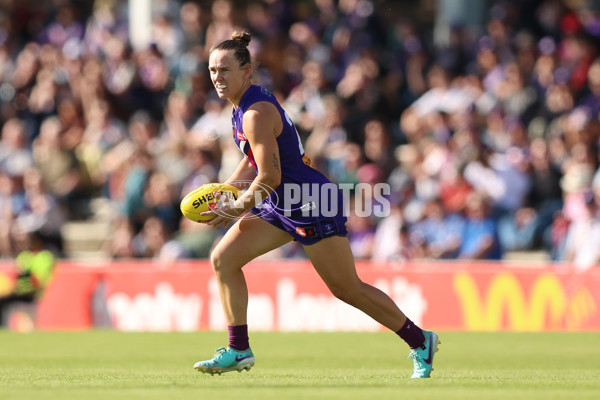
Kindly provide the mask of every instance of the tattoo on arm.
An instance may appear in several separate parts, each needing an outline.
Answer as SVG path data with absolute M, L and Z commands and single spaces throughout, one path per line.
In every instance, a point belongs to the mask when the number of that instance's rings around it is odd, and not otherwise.
M 280 174 L 281 172 L 279 162 L 279 161 L 276 154 L 274 152 L 273 155 L 273 164 L 276 169 Z

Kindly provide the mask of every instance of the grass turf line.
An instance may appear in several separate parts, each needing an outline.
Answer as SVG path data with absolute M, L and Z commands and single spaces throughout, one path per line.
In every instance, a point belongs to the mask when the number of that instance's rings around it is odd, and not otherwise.
M 201 375 L 192 368 L 194 362 L 212 357 L 215 348 L 226 344 L 226 332 L 166 333 L 128 333 L 98 330 L 82 332 L 37 332 L 22 334 L 0 331 L 0 399 L 146 399 L 187 399 L 191 398 L 232 399 L 391 399 L 415 397 L 421 399 L 600 399 L 600 333 L 485 333 L 439 332 L 442 343 L 435 359 L 432 379 L 411 380 L 412 362 L 407 359 L 408 347 L 392 333 L 288 333 L 256 332 L 251 334 L 251 344 L 257 359 L 256 366 L 249 372 L 224 374 L 220 376 Z

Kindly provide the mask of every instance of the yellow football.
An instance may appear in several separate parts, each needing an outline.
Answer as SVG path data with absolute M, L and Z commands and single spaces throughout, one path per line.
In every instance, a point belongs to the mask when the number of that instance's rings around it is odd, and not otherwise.
M 217 205 L 218 202 L 216 196 L 217 192 L 226 197 L 231 201 L 237 200 L 240 194 L 240 190 L 231 185 L 220 183 L 210 183 L 201 186 L 187 194 L 182 200 L 180 204 L 180 210 L 185 217 L 195 222 L 202 222 L 209 221 L 216 217 L 216 214 L 208 215 L 200 215 L 206 211 L 213 210 Z

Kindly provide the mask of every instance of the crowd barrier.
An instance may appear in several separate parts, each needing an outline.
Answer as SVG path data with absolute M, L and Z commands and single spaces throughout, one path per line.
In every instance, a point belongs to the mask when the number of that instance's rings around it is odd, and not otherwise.
M 428 328 L 443 330 L 489 331 L 600 331 L 600 267 L 579 273 L 564 265 L 531 266 L 490 262 L 441 262 L 387 263 L 357 262 L 357 269 L 361 278 L 388 293 L 407 315 L 418 324 Z M 13 310 L 9 324 L 16 328 L 29 327 L 44 330 L 82 330 L 98 327 L 108 327 L 125 331 L 176 331 L 221 330 L 226 328 L 215 280 L 208 261 L 190 260 L 164 266 L 152 261 L 126 261 L 98 263 L 59 262 L 52 281 L 34 309 Z M 244 268 L 249 290 L 248 322 L 252 330 L 302 331 L 374 331 L 384 329 L 364 314 L 334 298 L 320 279 L 307 260 L 287 261 L 254 261 Z M 13 275 L 10 261 L 0 265 L 0 292 L 9 287 Z

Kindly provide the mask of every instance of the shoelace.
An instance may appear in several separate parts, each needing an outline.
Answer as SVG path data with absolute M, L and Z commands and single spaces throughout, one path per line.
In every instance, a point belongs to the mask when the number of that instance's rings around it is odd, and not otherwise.
M 213 359 L 221 358 L 220 357 L 221 355 L 227 351 L 228 350 L 224 347 L 219 347 L 221 348 L 216 349 L 216 353 L 214 354 Z
M 415 367 L 419 367 L 420 369 L 422 362 L 422 357 L 415 351 L 411 351 L 408 356 L 407 359 L 412 359 Z

